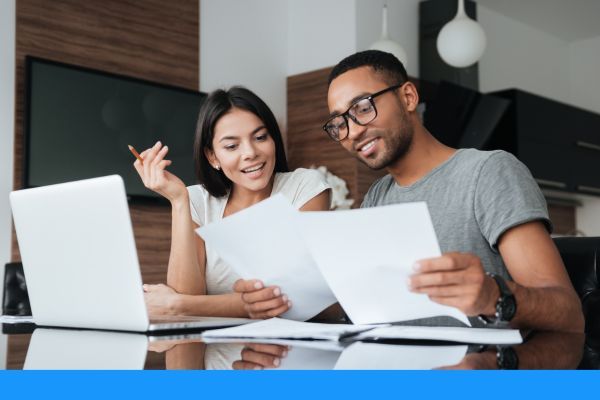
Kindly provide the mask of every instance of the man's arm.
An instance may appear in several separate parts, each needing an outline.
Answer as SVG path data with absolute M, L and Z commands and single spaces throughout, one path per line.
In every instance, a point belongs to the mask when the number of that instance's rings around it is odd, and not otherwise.
M 499 241 L 499 250 L 506 266 L 514 281 L 507 282 L 516 299 L 517 311 L 510 324 L 513 328 L 526 329 L 584 332 L 584 322 L 580 301 L 572 286 L 556 247 L 541 222 L 529 222 L 510 229 L 502 235 Z M 479 258 L 471 254 L 455 253 L 447 253 L 441 257 L 419 261 L 415 267 L 416 271 L 409 281 L 409 286 L 414 292 L 427 294 L 433 301 L 458 308 L 469 316 L 485 315 L 492 316 L 495 311 L 495 305 L 499 295 L 499 290 L 493 278 L 486 275 Z
M 559 253 L 551 238 L 542 224 L 537 221 L 519 226 L 508 231 L 499 240 L 499 251 L 514 281 L 508 283 L 516 298 L 518 310 L 511 325 L 526 328 L 544 329 L 579 332 L 584 332 L 584 320 L 580 301 L 571 283 Z

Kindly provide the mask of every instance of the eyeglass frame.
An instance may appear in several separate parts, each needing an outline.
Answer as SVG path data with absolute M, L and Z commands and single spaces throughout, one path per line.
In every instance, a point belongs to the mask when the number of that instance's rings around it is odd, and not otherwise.
M 350 130 L 348 118 L 358 125 L 363 126 L 367 125 L 377 118 L 378 114 L 377 108 L 373 99 L 390 91 L 395 90 L 403 86 L 406 82 L 394 85 L 393 85 L 386 88 L 373 94 L 360 98 L 356 100 L 350 105 L 346 111 L 340 114 L 333 116 L 326 121 L 322 128 L 333 141 L 339 142 L 347 138 Z M 350 110 L 357 104 L 364 100 L 369 100 L 370 103 L 375 113 L 374 117 L 369 121 L 363 124 L 358 121 L 356 117 L 350 114 Z M 347 129 L 346 135 L 342 138 L 337 139 L 332 136 L 327 129 L 327 126 L 329 122 L 338 117 L 343 117 L 346 123 Z

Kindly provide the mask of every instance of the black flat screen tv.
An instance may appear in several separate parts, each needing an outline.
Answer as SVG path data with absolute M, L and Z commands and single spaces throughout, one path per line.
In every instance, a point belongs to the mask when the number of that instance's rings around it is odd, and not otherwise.
M 26 101 L 24 119 L 24 188 L 35 187 L 113 174 L 119 174 L 124 180 L 127 194 L 133 199 L 155 199 L 161 197 L 144 187 L 132 164 L 135 160 L 126 145 L 131 144 L 140 152 L 159 140 L 169 146 L 168 158 L 174 162 L 168 169 L 179 177 L 188 185 L 195 184 L 193 152 L 193 143 L 198 112 L 206 94 L 181 88 L 27 56 L 26 65 Z

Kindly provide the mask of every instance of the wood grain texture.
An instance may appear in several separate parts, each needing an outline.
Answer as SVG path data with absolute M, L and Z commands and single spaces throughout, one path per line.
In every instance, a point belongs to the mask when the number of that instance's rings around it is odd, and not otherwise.
M 25 56 L 29 55 L 101 70 L 195 90 L 199 89 L 199 0 L 175 0 L 171 1 L 151 0 L 138 1 L 127 0 L 82 1 L 76 0 L 18 0 L 16 6 L 16 117 L 14 167 L 14 188 L 22 188 L 24 87 L 25 73 Z M 130 209 L 144 282 L 151 283 L 165 282 L 170 245 L 170 207 L 163 205 L 132 205 Z M 12 260 L 20 260 L 17 242 L 13 231 Z
M 553 233 L 559 235 L 577 235 L 576 224 L 576 209 L 574 205 L 564 205 L 548 204 L 548 210 L 550 219 L 554 227 Z
M 32 334 L 12 334 L 8 336 L 8 349 L 9 349 L 7 357 L 6 369 L 11 370 L 18 370 L 22 369 L 25 361 L 27 351 L 31 338 Z

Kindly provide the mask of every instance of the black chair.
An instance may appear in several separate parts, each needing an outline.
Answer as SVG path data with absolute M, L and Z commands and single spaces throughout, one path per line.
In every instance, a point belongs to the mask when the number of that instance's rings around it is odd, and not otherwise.
M 31 315 L 31 310 L 22 263 L 18 262 L 5 264 L 4 289 L 2 313 L 5 315 L 11 315 L 24 316 Z
M 560 237 L 554 239 L 572 283 L 581 300 L 585 321 L 586 342 L 584 352 L 584 356 L 580 368 L 591 369 L 600 369 L 600 290 L 599 286 L 600 274 L 600 237 Z

